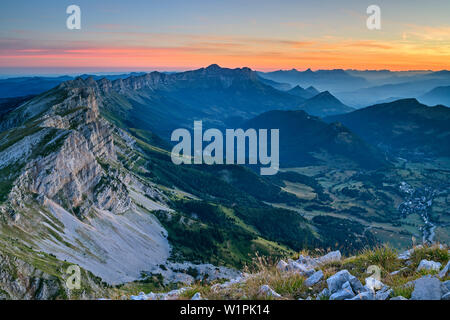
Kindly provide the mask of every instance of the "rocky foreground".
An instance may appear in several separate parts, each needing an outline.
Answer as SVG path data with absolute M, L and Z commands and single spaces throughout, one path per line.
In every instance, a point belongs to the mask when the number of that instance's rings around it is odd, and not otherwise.
M 196 300 L 211 299 L 229 299 L 233 300 L 250 299 L 269 299 L 286 300 L 290 299 L 305 300 L 450 300 L 449 259 L 449 248 L 442 245 L 435 245 L 430 247 L 418 246 L 399 254 L 390 248 L 384 247 L 366 251 L 354 257 L 343 258 L 338 250 L 319 257 L 312 257 L 306 254 L 301 254 L 295 259 L 282 260 L 275 264 L 261 258 L 256 259 L 255 269 L 251 271 L 247 270 L 237 278 L 224 282 L 199 282 L 193 285 L 162 293 L 141 293 L 127 297 L 122 295 L 122 299 L 129 298 L 133 300 L 163 300 L 186 299 Z

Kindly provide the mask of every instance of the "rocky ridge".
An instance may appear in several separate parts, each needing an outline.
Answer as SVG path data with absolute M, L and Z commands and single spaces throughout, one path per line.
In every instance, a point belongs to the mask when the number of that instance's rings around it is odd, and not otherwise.
M 0 176 L 9 187 L 3 193 L 4 199 L 0 203 L 0 253 L 10 258 L 0 260 L 3 281 L 0 285 L 1 298 L 10 299 L 92 298 L 103 292 L 105 282 L 109 284 L 120 284 L 140 279 L 145 274 L 163 274 L 165 283 L 179 282 L 190 283 L 195 282 L 195 277 L 188 275 L 185 270 L 196 270 L 200 277 L 206 275 L 211 279 L 236 277 L 237 272 L 228 268 L 188 263 L 173 263 L 167 261 L 171 252 L 167 232 L 151 212 L 156 211 L 171 212 L 166 195 L 158 187 L 142 178 L 139 172 L 149 173 L 145 168 L 137 166 L 140 149 L 134 137 L 106 120 L 99 112 L 104 103 L 101 91 L 111 89 L 113 82 L 79 78 L 61 84 L 56 88 L 31 100 L 14 110 L 1 124 L 3 132 L 0 136 Z M 71 263 L 81 266 L 86 278 L 84 286 L 92 295 L 80 292 L 75 295 L 70 293 L 65 286 L 66 269 Z M 124 85 L 114 81 L 115 89 L 154 85 L 164 78 L 162 73 L 161 80 L 155 80 L 150 76 L 137 79 L 138 83 L 131 79 Z
M 62 205 L 70 202 L 71 209 L 76 208 L 76 212 L 80 217 L 88 213 L 87 203 L 93 203 L 98 209 L 109 210 L 118 214 L 130 209 L 131 201 L 124 186 L 119 181 L 118 177 L 103 170 L 98 159 L 106 161 L 116 161 L 111 125 L 100 117 L 97 98 L 93 89 L 88 86 L 81 86 L 62 91 L 67 97 L 61 102 L 53 105 L 36 118 L 26 125 L 33 126 L 40 136 L 33 143 L 39 150 L 22 155 L 21 160 L 25 165 L 20 175 L 15 181 L 9 199 L 12 205 L 20 206 L 30 194 L 38 194 L 41 199 L 45 197 L 53 200 Z M 109 178 L 113 181 L 111 185 L 98 191 L 98 196 L 87 199 L 102 180 Z M 10 151 L 6 150 L 0 154 L 3 166 L 7 166 L 11 161 Z M 28 141 L 29 148 L 34 148 Z
M 208 87 L 213 83 L 224 88 L 230 87 L 234 81 L 258 81 L 257 73 L 248 68 L 225 69 L 213 64 L 206 68 L 174 74 L 168 74 L 157 72 L 153 72 L 142 75 L 128 77 L 124 79 L 120 78 L 112 81 L 105 78 L 96 81 L 91 77 L 85 79 L 79 78 L 61 83 L 60 88 L 77 88 L 81 86 L 88 86 L 95 89 L 97 93 L 109 93 L 114 92 L 122 94 L 132 91 L 137 91 L 142 89 L 159 90 L 170 90 L 171 86 L 180 87 L 187 86 L 193 83 L 199 87 Z M 197 82 L 199 77 L 206 79 L 202 82 Z
M 166 232 L 155 219 L 148 215 L 145 210 L 168 210 L 164 195 L 153 186 L 145 184 L 131 172 L 123 168 L 117 158 L 117 149 L 113 139 L 121 139 L 125 134 L 100 116 L 99 107 L 102 101 L 91 81 L 78 79 L 63 84 L 48 93 L 39 96 L 19 107 L 2 122 L 3 131 L 0 140 L 0 167 L 3 185 L 10 187 L 2 189 L 3 200 L 0 206 L 0 242 L 2 246 L 0 253 L 7 253 L 19 261 L 23 261 L 24 271 L 20 276 L 26 290 L 15 290 L 14 280 L 19 274 L 8 267 L 7 260 L 3 259 L 0 264 L 5 281 L 0 286 L 5 297 L 14 298 L 30 297 L 48 299 L 56 295 L 51 288 L 43 291 L 27 284 L 39 279 L 47 283 L 52 279 L 63 284 L 64 270 L 60 268 L 46 272 L 36 265 L 36 257 L 46 252 L 46 259 L 64 261 L 70 261 L 86 268 L 110 283 L 116 281 L 131 281 L 139 278 L 141 271 L 164 262 L 170 253 Z M 121 257 L 131 255 L 126 267 L 121 265 Z M 150 196 L 158 203 L 146 198 Z M 17 240 L 22 246 L 16 245 Z

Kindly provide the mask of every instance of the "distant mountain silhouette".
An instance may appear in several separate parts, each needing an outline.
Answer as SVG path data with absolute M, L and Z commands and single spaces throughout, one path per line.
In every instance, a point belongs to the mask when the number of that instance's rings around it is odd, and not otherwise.
M 422 96 L 418 99 L 422 102 L 429 105 L 436 105 L 441 104 L 450 107 L 450 86 L 442 86 L 433 89 Z
M 305 99 L 309 99 L 316 95 L 318 93 L 314 93 L 313 87 L 309 87 L 312 88 L 308 90 L 303 88 L 298 85 L 288 91 L 287 92 L 293 95 L 304 98 Z
M 352 108 L 345 105 L 341 102 L 329 92 L 325 91 L 316 95 L 310 99 L 304 102 L 299 108 L 303 110 L 312 115 L 321 117 L 345 113 L 350 112 L 356 110 Z
M 291 89 L 292 87 L 290 84 L 286 83 L 281 83 L 271 80 L 261 77 L 259 77 L 259 80 L 263 83 L 268 85 L 278 90 L 283 91 L 287 91 Z
M 305 89 L 305 90 L 309 92 L 314 96 L 320 93 L 315 87 L 311 86 L 309 86 L 309 87 Z
M 368 84 L 367 80 L 361 77 L 353 76 L 341 69 L 329 70 L 319 70 L 314 72 L 310 69 L 303 71 L 299 71 L 295 69 L 283 70 L 265 73 L 260 73 L 261 76 L 268 79 L 279 82 L 285 82 L 294 86 L 297 85 L 304 87 L 313 85 L 321 90 L 338 91 L 353 90 L 367 86 Z
M 329 124 L 316 117 L 308 115 L 306 112 L 300 110 L 296 111 L 270 111 L 262 114 L 246 122 L 242 128 L 269 129 L 279 129 L 280 139 L 280 165 L 283 167 L 291 167 L 327 163 L 332 165 L 336 158 L 344 159 L 344 163 L 346 162 L 355 164 L 360 167 L 372 169 L 377 168 L 386 164 L 383 157 L 377 149 L 370 146 L 340 123 L 333 123 Z
M 393 102 L 375 105 L 346 114 L 328 117 L 324 119 L 329 122 L 339 121 L 370 143 L 405 157 L 421 155 L 428 156 L 450 156 L 450 109 L 442 106 L 429 107 L 420 103 L 415 99 L 401 99 Z
M 419 98 L 435 88 L 442 86 L 450 86 L 450 71 L 443 70 L 445 71 L 434 72 L 422 74 L 422 73 L 405 76 L 398 76 L 396 75 L 382 81 L 376 81 L 374 85 L 363 88 L 353 88 L 349 90 L 343 90 L 340 92 L 332 92 L 345 104 L 356 107 L 364 107 L 368 105 L 376 104 L 380 101 L 388 99 L 392 97 L 411 98 Z

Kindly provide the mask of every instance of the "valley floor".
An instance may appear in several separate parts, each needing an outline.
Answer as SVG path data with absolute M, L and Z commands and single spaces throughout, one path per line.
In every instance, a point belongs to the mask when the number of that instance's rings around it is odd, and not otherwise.
M 354 170 L 338 170 L 323 166 L 282 169 L 286 171 L 293 171 L 314 178 L 323 187 L 323 191 L 316 189 L 304 184 L 286 181 L 285 191 L 292 193 L 301 199 L 308 200 L 302 205 L 296 206 L 280 203 L 272 203 L 273 206 L 294 210 L 311 220 L 315 217 L 323 215 L 338 218 L 348 218 L 362 224 L 375 235 L 381 243 L 388 243 L 394 247 L 401 249 L 405 249 L 416 243 L 431 243 L 436 242 L 449 243 L 450 239 L 450 172 L 450 158 L 442 158 L 435 160 L 425 161 L 421 163 L 399 160 L 394 168 L 368 175 L 361 174 Z M 332 199 L 328 203 L 324 201 L 316 202 L 310 200 L 319 197 L 320 192 L 328 195 Z

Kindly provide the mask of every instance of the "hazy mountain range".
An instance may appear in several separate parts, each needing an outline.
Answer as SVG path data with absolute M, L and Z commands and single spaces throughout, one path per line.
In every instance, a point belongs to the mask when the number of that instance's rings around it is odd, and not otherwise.
M 268 79 L 279 82 L 285 82 L 292 85 L 309 86 L 313 86 L 322 91 L 327 90 L 335 92 L 344 90 L 349 87 L 358 88 L 364 87 L 368 85 L 368 81 L 361 77 L 351 75 L 341 69 L 331 70 L 319 70 L 314 72 L 310 69 L 303 71 L 299 71 L 295 69 L 290 70 L 282 70 L 265 73 L 260 73 L 261 76 Z
M 301 87 L 298 85 L 297 84 L 294 88 L 287 90 L 287 92 L 293 95 L 299 96 L 306 99 L 309 99 L 320 93 L 317 89 L 312 86 L 309 86 L 309 87 L 305 89 Z
M 419 100 L 428 105 L 441 105 L 450 106 L 450 86 L 440 86 L 442 87 L 437 87 L 428 92 L 419 98 Z
M 437 87 L 450 86 L 450 72 L 445 70 L 437 72 L 427 71 L 401 71 L 379 70 L 323 70 L 313 71 L 309 69 L 303 71 L 293 70 L 280 70 L 272 72 L 257 72 L 259 82 L 271 86 L 280 91 L 288 91 L 297 86 L 304 88 L 312 86 L 321 91 L 329 91 L 346 105 L 355 108 L 361 108 L 372 104 L 391 101 L 406 98 L 420 98 Z M 24 96 L 41 93 L 66 80 L 74 80 L 74 76 L 61 76 L 59 77 L 25 77 L 0 79 L 0 98 Z M 103 75 L 85 75 L 79 76 L 84 79 L 91 77 L 95 80 L 103 78 L 110 80 L 125 79 L 131 76 L 145 75 L 144 71 L 125 74 Z M 448 106 L 448 93 L 423 102 L 432 105 L 440 104 Z M 307 99 L 312 97 L 307 94 L 300 94 L 300 90 L 292 93 Z M 174 74 L 172 72 L 163 74 Z
M 403 98 L 418 98 L 436 87 L 450 85 L 450 72 L 445 70 L 437 72 L 427 71 L 415 71 L 393 72 L 388 70 L 374 71 L 343 70 L 339 69 L 335 70 L 323 70 L 313 71 L 309 69 L 305 71 L 300 71 L 293 69 L 264 73 L 259 74 L 263 77 L 278 82 L 285 82 L 293 85 L 308 86 L 313 85 L 321 91 L 329 91 L 346 104 L 352 107 L 358 108 L 373 104 L 381 101 L 394 98 L 398 99 Z M 447 97 L 435 104 L 447 104 L 448 99 Z

